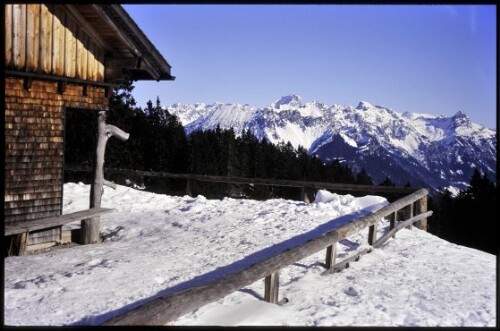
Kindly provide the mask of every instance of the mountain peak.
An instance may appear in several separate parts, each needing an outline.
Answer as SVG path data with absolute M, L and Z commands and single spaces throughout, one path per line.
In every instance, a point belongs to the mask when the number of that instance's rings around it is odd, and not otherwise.
M 459 111 L 454 115 L 451 118 L 456 127 L 457 126 L 467 126 L 470 124 L 470 120 L 469 119 L 465 113 L 461 111 Z
M 459 110 L 454 116 L 453 114 L 453 118 L 467 118 L 467 115 L 463 112 Z
M 300 96 L 296 94 L 292 94 L 292 95 L 283 96 L 272 104 L 273 108 L 279 109 L 283 108 L 280 106 L 285 106 L 287 105 L 291 107 L 297 108 L 302 106 L 302 100 Z
M 369 108 L 374 108 L 374 104 L 373 106 L 371 103 L 364 101 L 360 101 L 357 107 L 356 108 L 356 109 L 361 110 L 367 110 Z

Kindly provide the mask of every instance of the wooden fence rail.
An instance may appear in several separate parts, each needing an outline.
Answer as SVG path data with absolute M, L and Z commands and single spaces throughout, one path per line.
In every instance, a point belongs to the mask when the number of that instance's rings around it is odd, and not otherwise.
M 103 172 L 108 173 L 161 178 L 183 179 L 188 180 L 187 191 L 189 191 L 189 181 L 192 180 L 210 182 L 226 183 L 231 184 L 249 184 L 269 186 L 279 186 L 305 188 L 329 189 L 343 191 L 348 191 L 380 193 L 391 193 L 408 194 L 415 191 L 415 188 L 407 187 L 398 187 L 367 185 L 362 185 L 339 183 L 318 182 L 310 181 L 287 180 L 273 179 L 247 178 L 228 176 L 219 176 L 192 174 L 183 174 L 136 170 L 112 168 L 105 168 Z M 74 165 L 65 165 L 65 171 L 75 171 L 92 172 L 91 168 Z
M 373 248 L 379 247 L 397 231 L 417 221 L 416 227 L 426 230 L 426 218 L 432 215 L 432 211 L 426 211 L 426 198 L 429 192 L 425 189 L 419 189 L 369 215 L 362 217 L 329 232 L 273 255 L 249 266 L 241 270 L 225 276 L 209 283 L 197 286 L 172 294 L 156 298 L 123 314 L 110 319 L 104 325 L 164 325 L 187 313 L 219 299 L 231 293 L 262 279 L 266 279 L 265 296 L 268 302 L 283 303 L 286 299 L 278 301 L 279 270 L 292 264 L 319 251 L 326 249 L 327 253 L 325 265 L 328 273 L 346 266 L 350 261 L 358 259 L 361 254 L 368 253 L 371 249 L 364 250 L 335 265 L 335 247 L 339 241 L 370 226 L 369 240 Z M 377 241 L 375 227 L 379 220 L 389 217 L 391 230 Z M 396 226 L 396 216 L 405 209 L 404 220 Z M 416 203 L 419 208 L 412 208 Z M 413 212 L 419 213 L 414 217 Z

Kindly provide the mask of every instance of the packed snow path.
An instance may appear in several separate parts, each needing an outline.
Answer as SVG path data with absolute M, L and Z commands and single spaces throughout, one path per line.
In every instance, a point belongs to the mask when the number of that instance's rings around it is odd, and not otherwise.
M 97 325 L 151 298 L 207 282 L 273 252 L 272 246 L 318 228 L 333 227 L 378 209 L 387 203 L 383 198 L 370 196 L 357 198 L 321 192 L 320 199 L 309 205 L 301 202 L 278 199 L 263 202 L 236 199 L 208 200 L 201 196 L 195 198 L 160 195 L 118 186 L 116 192 L 106 187 L 102 206 L 116 208 L 116 212 L 103 218 L 101 224 L 105 239 L 102 244 L 56 250 L 42 254 L 5 258 L 5 325 Z M 280 271 L 280 297 L 289 298 L 289 304 L 279 306 L 263 302 L 264 282 L 260 281 L 181 317 L 171 324 L 178 325 L 226 325 L 425 326 L 496 326 L 496 259 L 493 255 L 449 243 L 425 232 L 414 229 L 401 231 L 381 249 L 376 249 L 340 273 L 322 276 L 325 252 L 319 252 Z M 90 186 L 70 183 L 64 185 L 64 213 L 87 209 Z M 338 259 L 366 246 L 367 230 L 339 242 Z M 379 224 L 379 232 L 384 232 L 388 223 Z

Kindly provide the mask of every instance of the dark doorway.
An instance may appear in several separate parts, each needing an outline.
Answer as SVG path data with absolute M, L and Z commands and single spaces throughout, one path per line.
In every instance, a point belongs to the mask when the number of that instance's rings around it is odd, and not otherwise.
M 97 141 L 97 121 L 98 111 L 83 109 L 67 108 L 65 112 L 65 140 L 64 161 L 65 165 L 64 182 L 82 182 L 90 185 L 93 178 L 92 172 L 76 171 L 69 171 L 70 166 L 75 166 L 84 167 L 92 169 L 95 158 L 95 152 Z

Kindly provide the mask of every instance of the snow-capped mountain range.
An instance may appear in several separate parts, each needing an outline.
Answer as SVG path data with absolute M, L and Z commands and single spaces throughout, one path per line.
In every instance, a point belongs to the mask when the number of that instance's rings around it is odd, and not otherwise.
M 385 107 L 373 105 L 362 100 L 356 107 L 339 105 L 330 106 L 316 101 L 303 103 L 299 95 L 290 95 L 281 98 L 265 108 L 256 108 L 249 105 L 215 103 L 208 105 L 201 103 L 190 105 L 178 103 L 166 108 L 168 112 L 177 116 L 185 127 L 187 134 L 197 130 L 215 129 L 218 124 L 222 129 L 232 127 L 238 135 L 249 129 L 256 137 L 275 143 L 290 141 L 295 148 L 299 146 L 306 148 L 311 155 L 316 155 L 324 161 L 337 159 L 348 164 L 356 174 L 363 166 L 377 184 L 388 177 L 399 186 L 409 182 L 416 187 L 441 188 L 447 187 L 453 190 L 465 188 L 469 181 L 474 167 L 488 173 L 490 179 L 496 180 L 496 132 L 473 122 L 461 111 L 450 117 L 394 111 Z

